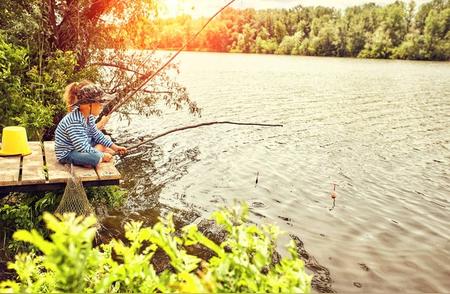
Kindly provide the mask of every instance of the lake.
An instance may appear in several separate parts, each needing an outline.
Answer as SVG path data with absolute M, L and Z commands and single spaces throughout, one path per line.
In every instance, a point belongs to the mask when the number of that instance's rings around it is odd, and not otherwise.
M 178 57 L 181 73 L 177 79 L 186 86 L 192 99 L 202 108 L 202 117 L 195 117 L 184 111 L 169 110 L 160 117 L 134 119 L 130 125 L 114 121 L 113 135 L 122 141 L 141 136 L 161 133 L 172 128 L 203 122 L 225 120 L 229 121 L 284 124 L 282 128 L 223 125 L 204 127 L 173 134 L 159 139 L 138 155 L 127 157 L 117 165 L 124 177 L 124 187 L 130 191 L 130 196 L 124 208 L 119 211 L 110 211 L 103 222 L 113 231 L 129 219 L 139 219 L 150 225 L 160 216 L 171 212 L 188 222 L 198 222 L 220 207 L 233 204 L 235 200 L 248 202 L 252 221 L 259 223 L 274 223 L 303 241 L 306 249 L 321 265 L 328 269 L 332 280 L 331 288 L 338 292 L 450 292 L 450 63 L 257 55 L 186 52 Z M 330 195 L 335 182 L 337 195 L 334 209 Z M 280 241 L 287 242 L 287 236 Z

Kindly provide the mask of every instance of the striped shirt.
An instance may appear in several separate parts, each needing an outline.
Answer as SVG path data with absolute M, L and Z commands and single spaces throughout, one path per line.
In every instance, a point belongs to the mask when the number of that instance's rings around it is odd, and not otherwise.
M 55 132 L 55 152 L 58 160 L 64 159 L 70 152 L 74 150 L 87 153 L 98 152 L 93 146 L 96 144 L 100 144 L 110 148 L 113 144 L 112 141 L 108 138 L 96 127 L 95 120 L 96 120 L 94 116 L 90 115 L 88 121 L 76 107 L 72 112 L 68 113 L 59 123 Z

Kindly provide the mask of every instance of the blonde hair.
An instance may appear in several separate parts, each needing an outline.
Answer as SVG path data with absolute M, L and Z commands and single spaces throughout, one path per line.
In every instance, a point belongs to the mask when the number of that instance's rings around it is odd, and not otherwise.
M 68 112 L 71 112 L 72 110 L 73 105 L 77 102 L 77 96 L 80 89 L 87 85 L 92 84 L 92 82 L 88 80 L 84 80 L 80 82 L 74 82 L 66 86 L 65 91 L 63 96 L 64 100 L 66 103 Z

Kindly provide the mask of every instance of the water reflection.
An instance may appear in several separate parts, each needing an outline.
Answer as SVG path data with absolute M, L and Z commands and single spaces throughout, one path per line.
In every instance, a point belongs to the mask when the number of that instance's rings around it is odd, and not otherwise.
M 170 212 L 174 213 L 174 218 L 175 224 L 184 225 L 193 221 L 200 215 L 195 210 L 192 204 L 185 201 L 184 196 L 175 194 L 174 199 L 182 206 L 178 209 L 172 205 L 168 205 L 161 203 L 160 198 L 161 191 L 166 185 L 179 180 L 188 173 L 188 166 L 198 161 L 199 149 L 197 148 L 188 149 L 181 152 L 172 152 L 166 156 L 167 161 L 160 165 L 156 165 L 155 158 L 165 157 L 161 148 L 157 145 L 151 144 L 142 147 L 123 158 L 118 162 L 117 167 L 122 174 L 123 182 L 121 186 L 128 191 L 128 198 L 124 206 L 117 210 L 108 211 L 101 218 L 103 229 L 110 238 L 123 236 L 123 225 L 131 220 L 136 221 L 142 221 L 145 226 L 150 226 L 156 223 L 159 217 L 163 217 Z

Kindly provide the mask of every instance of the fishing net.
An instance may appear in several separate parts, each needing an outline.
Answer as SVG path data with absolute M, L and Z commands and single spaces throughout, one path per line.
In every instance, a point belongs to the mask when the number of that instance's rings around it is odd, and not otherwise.
M 67 182 L 65 190 L 61 200 L 55 212 L 61 214 L 72 212 L 76 213 L 77 215 L 81 215 L 86 216 L 94 214 L 94 210 L 89 201 L 87 195 L 80 179 L 75 176 L 73 169 L 73 165 L 71 165 L 70 172 L 71 175 Z

